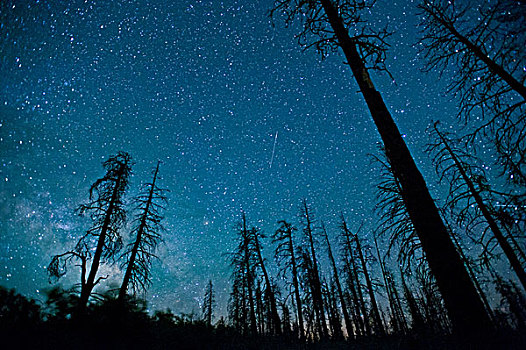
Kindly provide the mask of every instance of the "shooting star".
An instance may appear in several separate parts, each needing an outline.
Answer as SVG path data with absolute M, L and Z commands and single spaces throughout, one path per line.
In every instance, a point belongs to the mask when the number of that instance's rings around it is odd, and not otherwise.
M 278 130 L 275 135 L 275 138 L 273 146 L 272 154 L 270 162 L 270 167 L 268 168 L 272 168 L 273 160 L 275 154 L 276 142 L 277 144 Z

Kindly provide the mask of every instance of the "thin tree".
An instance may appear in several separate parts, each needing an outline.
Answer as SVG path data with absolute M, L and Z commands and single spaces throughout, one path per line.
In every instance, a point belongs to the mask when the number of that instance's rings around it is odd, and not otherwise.
M 367 290 L 369 295 L 374 324 L 374 328 L 377 335 L 384 335 L 385 333 L 376 299 L 374 292 L 372 283 L 367 267 L 366 260 L 364 256 L 360 240 L 357 233 L 353 235 L 356 245 L 356 250 L 358 253 L 358 257 L 361 263 L 363 273 L 366 283 Z
M 332 252 L 331 246 L 326 229 L 324 224 L 322 222 L 322 233 L 326 243 L 329 260 L 333 271 L 333 277 L 332 277 L 340 303 L 343 315 L 348 337 L 353 339 L 352 327 L 352 323 L 349 314 L 342 287 L 341 286 L 340 279 L 334 256 Z
M 162 239 L 160 234 L 164 229 L 161 223 L 163 219 L 162 213 L 165 209 L 164 205 L 167 199 L 164 193 L 168 190 L 159 188 L 156 183 L 158 179 L 159 166 L 160 162 L 158 162 L 153 174 L 152 182 L 145 184 L 142 192 L 135 199 L 136 208 L 138 212 L 134 220 L 135 224 L 132 234 L 136 239 L 127 246 L 127 251 L 121 256 L 125 259 L 121 266 L 126 267 L 125 274 L 119 292 L 119 300 L 123 301 L 130 286 L 134 293 L 146 290 L 151 284 L 150 270 L 151 270 L 152 259 L 156 257 L 154 252 L 158 244 Z
M 345 270 L 347 274 L 347 284 L 352 296 L 353 304 L 352 308 L 355 327 L 357 331 L 358 335 L 371 335 L 370 323 L 367 314 L 368 316 L 362 291 L 362 285 L 359 278 L 359 269 L 356 260 L 355 248 L 353 246 L 353 235 L 348 227 L 343 214 L 341 214 L 340 239 L 342 242 L 342 254 L 345 265 Z
M 68 263 L 73 260 L 80 260 L 81 273 L 79 307 L 79 312 L 84 310 L 95 286 L 107 277 L 101 276 L 97 278 L 97 274 L 101 263 L 114 261 L 115 256 L 122 247 L 122 241 L 120 230 L 126 221 L 126 212 L 124 206 L 123 198 L 127 189 L 131 173 L 132 159 L 128 153 L 120 152 L 116 155 L 110 157 L 102 164 L 107 173 L 91 186 L 89 192 L 89 202 L 80 206 L 77 210 L 80 216 L 89 215 L 93 224 L 78 242 L 74 249 L 65 253 L 54 256 L 48 268 L 49 275 L 58 279 L 65 274 Z M 87 266 L 88 262 L 92 262 L 88 271 Z
M 384 61 L 385 55 L 385 31 L 374 32 L 361 17 L 362 10 L 370 10 L 369 2 L 345 0 L 336 1 L 326 0 L 276 0 L 273 12 L 282 12 L 291 22 L 296 16 L 303 20 L 304 30 L 299 36 L 301 42 L 312 34 L 320 39 L 314 45 L 322 52 L 341 48 L 370 111 L 374 122 L 379 132 L 396 176 L 400 182 L 405 203 L 411 219 L 416 229 L 430 266 L 436 278 L 455 328 L 458 333 L 471 333 L 490 328 L 490 322 L 478 295 L 453 245 L 424 179 L 417 167 L 389 111 L 369 74 L 369 68 L 385 69 Z
M 290 270 L 292 281 L 292 285 L 295 304 L 297 315 L 297 319 L 299 330 L 299 338 L 303 340 L 305 334 L 301 295 L 299 282 L 297 260 L 295 252 L 294 238 L 294 234 L 297 230 L 292 224 L 283 220 L 278 222 L 279 226 L 278 228 L 272 237 L 272 243 L 276 244 L 275 255 L 278 263 L 282 268 L 280 272 L 282 276 L 286 274 L 288 270 Z
M 203 319 L 207 325 L 207 326 L 212 327 L 212 322 L 214 315 L 214 309 L 216 301 L 215 300 L 215 293 L 214 293 L 212 280 L 210 280 L 206 287 L 203 302 L 202 309 Z
M 281 322 L 278 311 L 277 306 L 274 290 L 274 285 L 271 281 L 264 262 L 261 251 L 262 250 L 260 242 L 260 238 L 264 237 L 259 230 L 253 227 L 250 231 L 250 236 L 253 242 L 254 249 L 256 256 L 257 261 L 257 265 L 261 271 L 263 275 L 265 286 L 265 292 L 264 290 L 265 298 L 268 300 L 270 308 L 270 316 L 272 331 L 276 334 L 281 334 Z
M 322 287 L 316 253 L 315 244 L 315 239 L 313 229 L 314 222 L 313 221 L 313 216 L 309 209 L 305 198 L 302 203 L 301 213 L 301 217 L 303 225 L 303 232 L 304 236 L 307 240 L 310 264 L 308 264 L 309 281 L 311 285 L 313 306 L 317 322 L 316 321 L 317 327 L 321 337 L 327 337 L 327 326 L 325 316 L 322 292 Z
M 498 154 L 505 173 L 521 174 L 520 168 L 525 164 L 523 156 L 526 149 L 525 109 L 526 105 L 526 72 L 523 68 L 526 63 L 526 58 L 523 54 L 523 49 L 526 44 L 523 25 L 526 12 L 526 4 L 520 1 L 498 0 L 473 4 L 466 2 L 451 0 L 423 0 L 419 6 L 422 20 L 421 26 L 423 34 L 421 42 L 421 50 L 427 61 L 427 70 L 442 71 L 449 66 L 454 66 L 457 73 L 451 77 L 452 81 L 448 90 L 459 97 L 459 114 L 463 119 L 477 122 L 476 130 L 470 134 L 470 139 L 474 140 L 480 131 L 490 136 L 497 145 Z
M 438 129 L 437 123 L 434 123 L 433 130 L 438 141 L 430 145 L 429 150 L 436 155 L 433 160 L 437 168 L 437 171 L 442 178 L 449 176 L 449 180 L 451 184 L 454 205 L 463 199 L 471 197 L 478 208 L 487 224 L 510 263 L 512 268 L 518 277 L 523 287 L 526 289 L 526 273 L 515 251 L 504 235 L 492 214 L 492 210 L 485 202 L 482 196 L 481 185 L 477 186 L 475 181 L 482 182 L 483 174 L 473 174 L 474 167 L 461 157 L 465 153 L 458 149 L 454 150 L 448 137 Z M 468 200 L 467 204 L 463 210 L 468 211 L 472 203 Z M 474 176 L 477 176 L 474 181 Z
M 396 286 L 392 274 L 386 269 L 385 262 L 380 253 L 379 248 L 378 241 L 376 235 L 373 235 L 375 246 L 382 275 L 384 282 L 384 287 L 386 291 L 389 303 L 391 314 L 391 320 L 393 327 L 395 333 L 400 333 L 405 334 L 407 331 L 407 324 L 396 288 Z

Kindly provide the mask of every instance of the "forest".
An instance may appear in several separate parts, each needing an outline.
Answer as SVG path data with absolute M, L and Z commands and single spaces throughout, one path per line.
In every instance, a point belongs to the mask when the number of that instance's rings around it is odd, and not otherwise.
M 135 158 L 125 151 L 109 155 L 85 197 L 74 213 L 91 223 L 82 236 L 65 251 L 50 257 L 46 270 L 51 284 L 42 303 L 0 286 L 0 331 L 3 344 L 32 349 L 138 349 L 196 348 L 252 349 L 354 348 L 361 349 L 522 349 L 526 347 L 526 110 L 526 31 L 526 4 L 521 0 L 492 0 L 474 9 L 466 1 L 418 0 L 420 20 L 419 59 L 425 60 L 427 71 L 455 70 L 446 92 L 457 105 L 456 126 L 445 126 L 439 119 L 427 128 L 428 145 L 424 152 L 434 164 L 435 178 L 425 179 L 383 97 L 384 90 L 373 81 L 372 74 L 390 74 L 386 61 L 389 57 L 389 29 L 372 27 L 367 19 L 376 8 L 373 0 L 276 0 L 268 15 L 279 24 L 302 30 L 294 35 L 301 49 L 316 51 L 322 59 L 335 53 L 343 54 L 346 72 L 340 79 L 353 79 L 382 140 L 370 162 L 381 171 L 377 176 L 375 203 L 370 203 L 376 226 L 371 232 L 338 212 L 338 229 L 327 228 L 308 197 L 295 204 L 288 217 L 276 217 L 274 232 L 264 232 L 246 217 L 252 208 L 244 208 L 236 222 L 229 223 L 236 236 L 234 251 L 224 251 L 231 268 L 229 297 L 226 315 L 218 315 L 214 279 L 204 287 L 200 313 L 185 314 L 170 309 L 151 311 L 141 294 L 151 287 L 156 250 L 168 233 L 163 224 L 168 199 L 176 194 L 163 187 L 163 164 L 160 160 L 149 176 L 135 174 L 146 181 L 132 199 L 129 194 Z M 118 265 L 122 273 L 119 289 L 98 288 L 109 276 L 101 271 L 101 265 Z M 66 274 L 79 282 L 66 288 L 56 285 Z M 438 201 L 432 188 L 442 187 L 446 195 Z M 490 157 L 491 170 L 485 165 Z

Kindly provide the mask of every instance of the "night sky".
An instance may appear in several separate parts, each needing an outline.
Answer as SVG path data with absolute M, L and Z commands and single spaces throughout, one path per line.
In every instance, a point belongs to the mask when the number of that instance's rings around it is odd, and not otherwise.
M 166 230 L 153 270 L 153 284 L 145 296 L 153 310 L 169 307 L 176 312 L 198 311 L 208 278 L 214 281 L 219 307 L 224 312 L 228 297 L 230 271 L 225 253 L 235 247 L 235 225 L 243 208 L 250 223 L 272 234 L 279 219 L 296 220 L 302 198 L 308 198 L 319 221 L 324 220 L 335 243 L 339 213 L 343 211 L 354 230 L 364 223 L 363 233 L 366 238 L 375 223 L 374 209 L 377 172 L 369 154 L 377 153 L 379 137 L 352 76 L 341 54 L 333 54 L 323 61 L 314 50 L 302 51 L 294 37 L 300 26 L 285 27 L 278 17 L 273 22 L 267 17 L 273 1 L 175 1 L 147 0 L 125 1 L 44 1 L 6 0 L 0 6 L 0 285 L 16 288 L 19 293 L 42 299 L 48 284 L 46 269 L 52 255 L 71 249 L 90 223 L 72 213 L 77 206 L 87 201 L 89 186 L 105 173 L 100 163 L 120 150 L 131 153 L 136 163 L 128 198 L 137 193 L 141 183 L 149 181 L 151 169 L 161 160 L 160 185 L 171 190 L 164 223 Z M 439 80 L 437 73 L 421 73 L 423 63 L 417 54 L 416 2 L 379 0 L 371 17 L 371 25 L 392 29 L 387 64 L 396 81 L 383 74 L 373 76 L 435 197 L 441 198 L 434 185 L 436 178 L 423 148 L 428 141 L 424 131 L 433 119 L 453 124 L 457 112 L 454 101 L 444 95 L 447 79 Z M 118 265 L 103 267 L 99 274 L 112 273 L 105 286 L 118 286 L 121 277 Z M 73 268 L 60 283 L 68 288 L 78 281 L 78 272 Z M 273 263 L 269 242 L 264 254 Z

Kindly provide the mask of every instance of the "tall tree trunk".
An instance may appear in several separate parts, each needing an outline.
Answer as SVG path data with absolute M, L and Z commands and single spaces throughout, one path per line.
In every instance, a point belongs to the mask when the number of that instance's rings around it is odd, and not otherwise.
M 268 299 L 270 303 L 270 310 L 272 322 L 273 330 L 277 335 L 281 334 L 281 321 L 278 313 L 276 301 L 273 288 L 268 274 L 264 264 L 258 239 L 257 232 L 254 232 L 254 239 L 256 251 L 260 265 L 264 278 L 266 286 L 265 294 Z
M 157 177 L 159 168 L 159 164 L 158 162 L 155 172 L 144 211 L 142 215 L 138 230 L 137 235 L 130 257 L 121 287 L 119 291 L 118 300 L 123 301 L 126 294 L 134 266 L 135 261 L 142 238 L 145 227 L 147 223 L 148 215 L 149 211 L 153 198 L 155 187 Z
M 351 321 L 343 293 L 339 277 L 338 271 L 332 251 L 329 239 L 324 225 L 322 228 L 328 249 L 328 254 L 329 258 L 333 271 L 333 277 L 336 287 L 343 315 L 348 337 L 353 339 L 353 330 Z
M 303 316 L 302 303 L 300 295 L 298 275 L 296 260 L 294 250 L 294 246 L 292 238 L 292 229 L 288 237 L 289 238 L 288 242 L 291 255 L 292 282 L 293 282 L 295 301 L 296 301 L 297 315 L 299 329 L 299 333 L 300 340 L 304 339 L 305 335 L 304 322 Z
M 399 333 L 405 334 L 407 331 L 407 326 L 405 325 L 405 321 L 397 296 L 395 298 L 396 291 L 393 290 L 394 286 L 390 285 L 393 283 L 388 278 L 384 262 L 380 253 L 376 236 L 373 234 L 375 246 L 383 278 L 391 312 L 391 320 L 394 325 L 394 329 L 395 333 Z
M 245 274 L 244 278 L 246 285 L 249 310 L 250 333 L 255 336 L 258 332 L 254 301 L 253 292 L 253 288 L 254 278 L 250 264 L 250 258 L 249 241 L 248 232 L 246 226 L 246 218 L 243 212 L 243 235 L 245 251 L 245 259 L 244 263 L 245 267 Z
M 356 295 L 357 305 L 358 311 L 362 314 L 357 316 L 359 321 L 358 326 L 360 327 L 362 335 L 371 335 L 370 323 L 368 318 L 362 291 L 361 285 L 358 274 L 358 269 L 356 265 L 351 239 L 351 233 L 347 226 L 345 221 L 342 216 L 342 222 L 344 234 L 346 248 L 349 255 L 350 264 L 349 271 L 351 279 L 354 281 L 355 288 L 354 291 Z
M 434 128 L 452 159 L 468 188 L 478 207 L 500 246 L 508 259 L 512 268 L 518 277 L 524 289 L 526 290 L 526 273 L 513 249 L 503 234 L 492 215 L 489 209 L 485 204 L 480 194 L 475 187 L 458 158 L 456 156 L 446 139 L 440 132 L 436 124 L 435 123 Z
M 320 0 L 329 21 L 368 106 L 375 124 L 383 141 L 387 155 L 392 164 L 395 175 L 399 180 L 403 189 L 403 199 L 431 268 L 436 279 L 455 330 L 458 334 L 473 333 L 491 329 L 491 323 L 483 305 L 471 280 L 450 238 L 424 180 L 411 155 L 379 92 L 375 88 L 364 62 L 357 49 L 355 41 L 350 37 L 337 11 L 330 0 Z
M 327 326 L 325 316 L 322 292 L 318 264 L 315 251 L 313 234 L 312 231 L 312 224 L 306 200 L 303 201 L 304 209 L 304 213 L 306 221 L 306 229 L 307 237 L 309 242 L 310 254 L 312 259 L 313 269 L 313 284 L 312 288 L 313 296 L 313 301 L 315 312 L 317 319 L 318 328 L 320 329 L 322 337 L 327 337 Z
M 371 281 L 366 264 L 366 263 L 361 246 L 361 244 L 357 234 L 355 234 L 354 237 L 357 247 L 358 255 L 361 262 L 363 273 L 365 278 L 369 296 L 370 298 L 373 317 L 375 325 L 375 333 L 378 335 L 385 335 L 385 330 L 383 326 L 379 310 Z
M 116 180 L 112 195 L 104 220 L 100 233 L 95 252 L 93 258 L 88 277 L 81 291 L 81 294 L 79 302 L 79 308 L 81 312 L 85 309 L 92 291 L 97 283 L 95 279 L 98 271 L 108 229 L 110 225 L 116 201 L 117 201 L 119 189 L 123 174 L 121 172 Z

